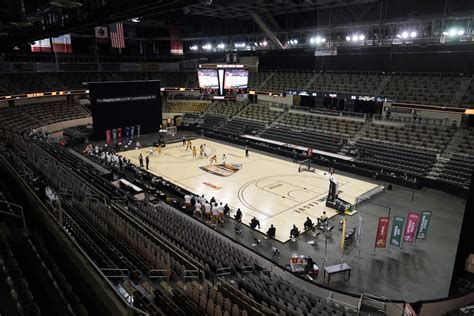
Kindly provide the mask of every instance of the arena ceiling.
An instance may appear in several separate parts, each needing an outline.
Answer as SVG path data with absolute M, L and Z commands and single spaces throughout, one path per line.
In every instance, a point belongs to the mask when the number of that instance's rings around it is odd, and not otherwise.
M 142 27 L 168 28 L 170 26 L 180 26 L 185 40 L 221 36 L 239 36 L 243 34 L 258 34 L 268 27 L 267 36 L 271 37 L 270 32 L 278 35 L 287 32 L 312 29 L 319 27 L 333 27 L 339 25 L 348 25 L 364 23 L 381 23 L 385 20 L 418 19 L 423 15 L 440 16 L 448 16 L 457 13 L 474 15 L 474 0 L 433 0 L 425 1 L 403 0 L 133 0 L 0 0 L 0 49 L 21 43 L 31 42 L 38 39 L 56 36 L 66 33 L 90 32 L 93 27 L 133 18 L 140 17 Z M 156 29 L 148 33 L 157 36 Z
M 185 13 L 197 15 L 214 17 L 223 19 L 250 18 L 251 14 L 260 13 L 275 15 L 280 15 L 311 11 L 318 9 L 325 9 L 338 7 L 380 2 L 380 0 L 292 0 L 229 0 L 215 0 L 189 6 L 185 8 Z

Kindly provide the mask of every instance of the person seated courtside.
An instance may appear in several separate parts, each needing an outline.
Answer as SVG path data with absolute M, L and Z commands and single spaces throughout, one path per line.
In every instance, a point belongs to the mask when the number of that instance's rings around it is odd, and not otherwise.
M 268 238 L 273 238 L 271 239 L 275 238 L 276 230 L 276 229 L 273 225 L 273 223 L 267 231 L 267 234 Z
M 310 218 L 308 216 L 306 220 L 304 223 L 304 230 L 307 230 L 313 227 L 314 225 L 314 224 Z
M 325 211 L 323 211 L 323 214 L 317 219 L 318 221 L 318 226 L 326 226 L 328 221 L 328 216 L 327 216 Z
M 237 222 L 240 222 L 242 219 L 242 213 L 239 207 L 238 210 L 237 210 L 235 215 L 234 218 Z
M 298 237 L 299 234 L 299 230 L 298 229 L 294 224 L 293 227 L 290 231 L 290 238 L 294 238 Z
M 260 223 L 258 219 L 255 218 L 257 217 L 254 217 L 249 224 L 252 229 L 256 229 L 257 225 L 260 230 L 261 225 L 260 227 Z

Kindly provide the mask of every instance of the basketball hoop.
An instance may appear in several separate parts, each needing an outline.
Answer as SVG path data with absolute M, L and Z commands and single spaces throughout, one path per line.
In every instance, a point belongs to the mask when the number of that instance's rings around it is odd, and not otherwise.
M 300 160 L 299 163 L 298 172 L 302 172 L 306 171 L 309 172 L 313 172 L 313 174 L 316 170 L 316 168 L 312 167 L 312 164 L 311 159 Z

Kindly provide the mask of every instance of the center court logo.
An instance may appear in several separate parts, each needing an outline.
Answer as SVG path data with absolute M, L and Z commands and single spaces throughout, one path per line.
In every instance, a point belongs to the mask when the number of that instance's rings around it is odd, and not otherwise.
M 242 165 L 240 164 L 233 164 L 227 163 L 225 164 L 209 165 L 201 167 L 200 168 L 200 169 L 215 175 L 226 177 L 230 176 L 234 174 L 241 169 Z

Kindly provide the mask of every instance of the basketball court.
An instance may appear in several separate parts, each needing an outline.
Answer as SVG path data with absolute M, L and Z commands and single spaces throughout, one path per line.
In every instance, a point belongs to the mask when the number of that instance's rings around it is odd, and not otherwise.
M 159 154 L 156 150 L 150 158 L 149 167 L 150 172 L 182 187 L 199 196 L 203 194 L 209 199 L 215 197 L 217 201 L 229 204 L 230 208 L 235 211 L 239 207 L 243 213 L 243 222 L 248 224 L 254 216 L 261 222 L 261 232 L 266 232 L 272 223 L 276 228 L 276 239 L 282 242 L 289 241 L 289 233 L 294 223 L 302 231 L 306 217 L 310 217 L 315 224 L 325 210 L 329 218 L 337 215 L 336 211 L 325 206 L 325 198 L 328 194 L 329 182 L 329 174 L 324 170 L 317 169 L 313 172 L 298 172 L 298 164 L 254 152 L 250 148 L 249 157 L 245 157 L 245 148 L 231 146 L 205 139 L 194 139 L 191 144 L 197 148 L 197 158 L 193 157 L 192 151 L 183 146 L 181 142 L 168 145 Z M 340 197 L 350 203 L 354 203 L 357 197 L 375 188 L 378 184 L 338 175 L 336 170 L 336 176 L 339 183 Z M 150 147 L 137 150 L 132 150 L 118 153 L 138 165 L 139 152 L 144 157 L 149 154 Z M 199 157 L 200 147 L 205 143 L 205 157 Z M 217 163 L 210 163 L 210 157 L 217 155 Z M 223 165 L 223 153 L 226 157 L 226 163 Z

